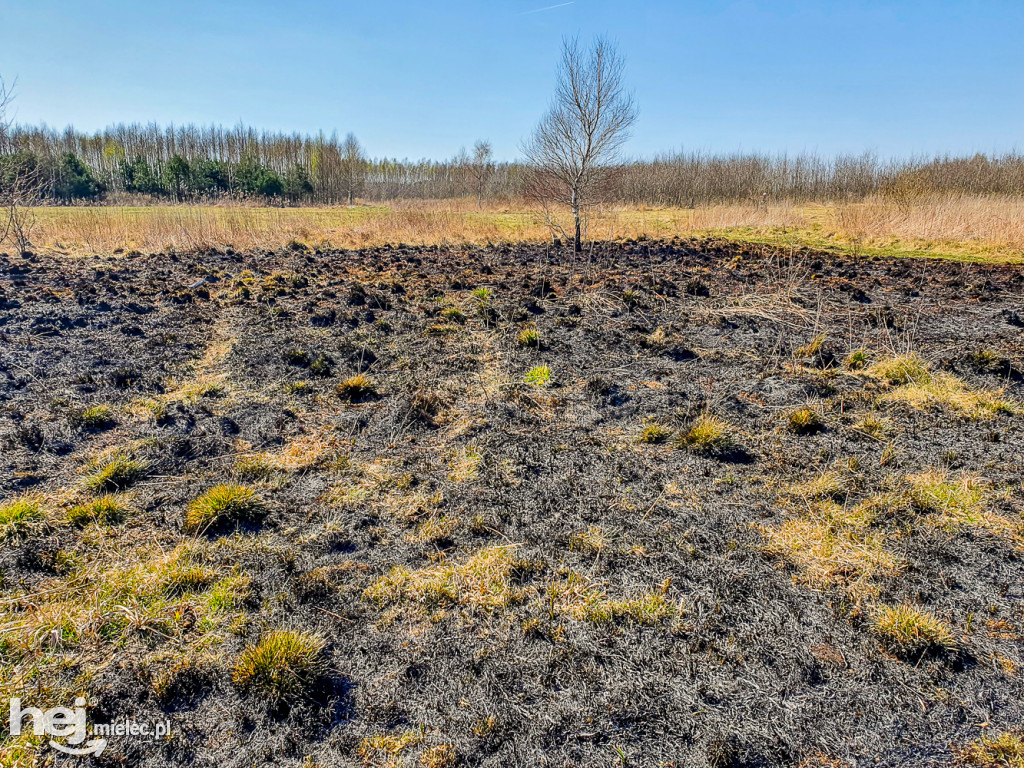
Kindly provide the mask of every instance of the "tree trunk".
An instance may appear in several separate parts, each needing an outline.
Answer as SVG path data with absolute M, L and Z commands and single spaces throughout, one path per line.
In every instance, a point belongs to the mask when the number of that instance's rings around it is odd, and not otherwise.
M 574 252 L 578 253 L 582 251 L 581 242 L 581 220 L 580 209 L 574 206 L 573 212 L 575 228 L 574 241 Z

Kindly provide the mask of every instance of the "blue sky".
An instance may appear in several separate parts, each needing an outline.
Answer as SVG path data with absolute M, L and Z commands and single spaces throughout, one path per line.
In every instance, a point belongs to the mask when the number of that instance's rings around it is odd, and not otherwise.
M 434 2 L 395 0 L 355 3 L 323 0 L 127 1 L 0 0 L 0 75 L 18 78 L 17 121 L 94 130 L 115 122 L 247 124 L 287 132 L 354 131 L 373 156 L 445 158 L 479 138 L 490 138 L 499 157 L 511 159 L 549 101 L 561 38 L 607 34 L 619 44 L 641 112 L 627 151 L 638 156 L 678 148 L 714 151 L 876 152 L 882 156 L 1024 149 L 1024 1 L 868 1 L 684 2 L 599 0 L 514 0 Z

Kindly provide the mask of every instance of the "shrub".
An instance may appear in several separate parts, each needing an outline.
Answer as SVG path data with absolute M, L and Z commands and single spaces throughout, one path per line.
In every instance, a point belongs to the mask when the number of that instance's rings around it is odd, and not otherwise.
M 323 652 L 326 644 L 323 638 L 317 634 L 288 630 L 276 630 L 268 633 L 255 645 L 248 648 L 240 655 L 235 665 L 232 676 L 233 682 L 241 688 L 255 691 L 269 698 L 276 703 L 288 702 L 299 698 L 324 672 Z
M 903 655 L 915 655 L 929 651 L 947 650 L 955 647 L 954 639 L 948 626 L 930 613 L 906 604 L 896 606 L 883 605 L 876 607 L 872 620 L 872 629 L 893 652 Z
M 43 515 L 41 506 L 36 500 L 24 498 L 3 504 L 0 508 L 0 539 L 9 540 L 20 536 L 27 532 L 33 523 L 41 519 Z
M 233 484 L 227 484 L 214 487 L 192 501 L 186 510 L 184 522 L 184 527 L 187 532 L 200 533 L 215 527 L 256 520 L 266 514 L 266 507 L 260 498 L 249 488 Z
M 354 403 L 369 399 L 376 395 L 376 388 L 370 377 L 364 374 L 358 374 L 347 379 L 337 385 L 336 390 L 338 397 L 345 401 Z
M 704 414 L 697 419 L 686 433 L 679 438 L 677 442 L 679 447 L 703 453 L 711 453 L 727 451 L 735 446 L 731 426 L 723 420 L 710 414 Z
M 788 427 L 791 432 L 798 435 L 812 435 L 823 431 L 825 427 L 824 419 L 811 407 L 806 406 L 791 411 L 788 416 Z
M 525 379 L 526 383 L 534 387 L 541 388 L 545 387 L 550 383 L 551 373 L 549 366 L 536 366 L 526 373 Z

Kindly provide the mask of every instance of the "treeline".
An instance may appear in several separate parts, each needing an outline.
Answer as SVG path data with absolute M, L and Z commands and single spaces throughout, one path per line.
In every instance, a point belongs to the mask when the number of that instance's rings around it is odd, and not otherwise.
M 445 161 L 378 159 L 366 158 L 354 137 L 288 135 L 255 131 L 251 128 L 119 125 L 94 134 L 19 125 L 0 136 L 0 190 L 20 179 L 32 178 L 34 194 L 42 203 L 116 202 L 131 198 L 173 201 L 253 200 L 295 204 L 329 204 L 361 199 L 452 198 L 475 196 L 491 200 L 511 199 L 526 195 L 527 170 L 519 163 L 494 163 L 487 157 L 462 153 Z M 901 200 L 923 193 L 1024 195 L 1024 156 L 1016 154 L 881 160 L 872 155 L 825 158 L 813 155 L 786 155 L 676 153 L 619 165 L 606 192 L 609 200 L 632 204 L 695 206 L 728 202 L 826 201 L 853 200 L 882 192 Z

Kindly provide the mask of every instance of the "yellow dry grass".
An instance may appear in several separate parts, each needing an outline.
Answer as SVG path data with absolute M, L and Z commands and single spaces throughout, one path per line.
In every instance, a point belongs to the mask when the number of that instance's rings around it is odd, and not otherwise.
M 35 248 L 75 255 L 95 253 L 183 251 L 229 246 L 241 250 L 283 247 L 294 241 L 313 247 L 358 248 L 392 243 L 449 245 L 541 241 L 551 236 L 544 214 L 536 205 L 523 201 L 489 204 L 479 210 L 471 200 L 427 200 L 326 208 L 303 207 L 291 208 L 243 206 L 65 207 L 27 209 Z M 1024 200 L 1007 197 L 960 197 L 926 197 L 901 206 L 882 197 L 859 203 L 793 205 L 723 204 L 692 209 L 611 205 L 591 210 L 586 236 L 600 240 L 715 235 L 785 246 L 802 245 L 856 253 L 950 258 L 970 260 L 1024 262 Z M 569 231 L 568 213 L 556 212 L 555 222 Z

